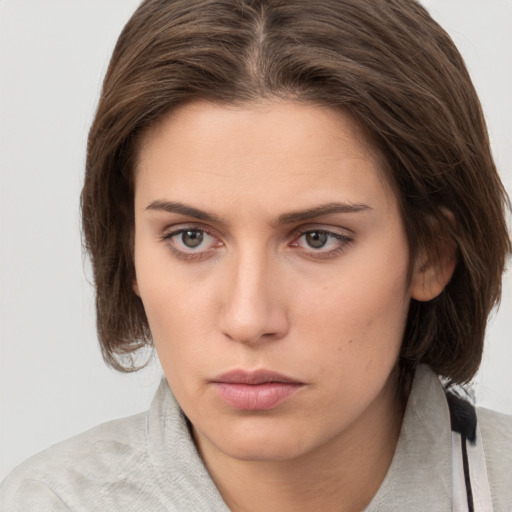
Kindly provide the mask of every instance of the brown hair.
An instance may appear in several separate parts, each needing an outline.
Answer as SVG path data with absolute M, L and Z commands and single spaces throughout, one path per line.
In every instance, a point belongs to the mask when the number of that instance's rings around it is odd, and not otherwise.
M 152 340 L 142 303 L 132 290 L 134 275 L 132 248 L 134 218 L 133 168 L 141 133 L 178 105 L 198 98 L 230 104 L 276 97 L 311 102 L 350 112 L 367 132 L 388 163 L 385 170 L 399 200 L 412 259 L 422 250 L 433 254 L 439 232 L 448 234 L 458 245 L 458 261 L 452 279 L 441 295 L 429 302 L 412 301 L 400 359 L 401 370 L 410 371 L 420 362 L 428 363 L 437 373 L 457 383 L 470 380 L 480 364 L 487 317 L 500 297 L 502 272 L 510 245 L 505 218 L 507 198 L 491 157 L 487 132 L 480 104 L 462 59 L 448 35 L 433 21 L 424 8 L 412 0 L 176 0 L 146 0 L 141 4 L 120 35 L 106 75 L 96 116 L 90 131 L 82 206 L 84 242 L 92 260 L 96 290 L 97 327 L 105 360 L 118 370 L 136 370 L 131 354 Z

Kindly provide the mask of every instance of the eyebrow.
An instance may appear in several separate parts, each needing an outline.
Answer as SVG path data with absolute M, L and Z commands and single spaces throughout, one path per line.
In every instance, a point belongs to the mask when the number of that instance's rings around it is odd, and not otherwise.
M 287 213 L 280 215 L 275 223 L 276 226 L 280 226 L 313 219 L 327 215 L 341 213 L 356 213 L 358 212 L 372 210 L 370 206 L 359 203 L 345 203 L 333 202 L 302 210 Z M 227 224 L 221 218 L 213 214 L 197 208 L 178 202 L 161 200 L 157 200 L 150 203 L 145 210 L 157 210 L 189 216 L 207 222 L 219 224 Z
M 185 204 L 180 202 L 176 202 L 161 200 L 155 200 L 146 207 L 146 210 L 158 210 L 171 213 L 175 213 L 191 217 L 207 222 L 219 224 L 225 224 L 224 220 L 213 214 Z
M 314 219 L 322 216 L 339 213 L 356 213 L 358 212 L 372 210 L 371 206 L 359 203 L 342 203 L 334 202 L 303 210 L 287 213 L 279 216 L 275 225 L 281 225 L 290 224 L 302 221 Z

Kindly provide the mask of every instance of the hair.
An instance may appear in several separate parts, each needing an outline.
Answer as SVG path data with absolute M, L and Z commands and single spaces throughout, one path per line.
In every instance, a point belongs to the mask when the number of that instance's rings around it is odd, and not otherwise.
M 439 296 L 428 302 L 411 301 L 399 363 L 402 372 L 411 373 L 419 363 L 426 363 L 452 383 L 469 382 L 479 367 L 488 315 L 500 298 L 502 273 L 511 245 L 504 216 L 509 202 L 495 168 L 481 106 L 462 59 L 451 39 L 417 2 L 410 0 L 175 0 L 145 0 L 122 30 L 110 62 L 96 114 L 89 134 L 85 181 L 81 198 L 84 245 L 91 257 L 96 291 L 97 327 L 104 359 L 121 372 L 137 370 L 133 354 L 153 342 L 141 299 L 133 292 L 134 170 L 140 136 L 177 106 L 200 98 L 227 105 L 278 98 L 317 104 L 348 112 L 360 125 L 386 161 L 383 170 L 398 199 L 412 260 L 423 251 L 434 257 L 439 238 L 449 237 L 457 245 L 457 264 L 450 282 Z

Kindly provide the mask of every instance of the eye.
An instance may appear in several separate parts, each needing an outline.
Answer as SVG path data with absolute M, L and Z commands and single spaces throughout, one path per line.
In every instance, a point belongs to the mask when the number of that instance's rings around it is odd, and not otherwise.
M 188 248 L 193 249 L 197 248 L 202 244 L 205 237 L 203 231 L 195 230 L 188 230 L 183 232 L 179 235 L 179 239 L 182 244 Z
M 329 234 L 325 232 L 317 231 L 313 231 L 304 234 L 303 236 L 307 245 L 312 248 L 317 249 L 323 248 L 327 244 L 329 240 Z
M 302 231 L 294 240 L 290 245 L 296 247 L 316 256 L 325 257 L 334 256 L 344 250 L 348 244 L 352 242 L 352 237 L 342 233 L 320 229 L 311 229 L 306 231 Z
M 222 246 L 222 242 L 205 230 L 191 227 L 176 229 L 164 235 L 162 238 L 173 252 L 179 256 L 186 258 L 204 257 L 211 249 Z

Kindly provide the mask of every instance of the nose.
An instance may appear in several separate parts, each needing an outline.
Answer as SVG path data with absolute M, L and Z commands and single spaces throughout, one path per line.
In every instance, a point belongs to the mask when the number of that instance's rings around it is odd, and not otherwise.
M 228 271 L 227 286 L 223 288 L 224 293 L 222 309 L 220 316 L 220 329 L 227 338 L 242 343 L 256 346 L 267 341 L 276 340 L 285 336 L 289 328 L 288 316 L 283 299 L 285 295 L 277 264 L 273 264 L 263 255 L 259 256 L 249 250 L 247 255 L 239 255 Z

